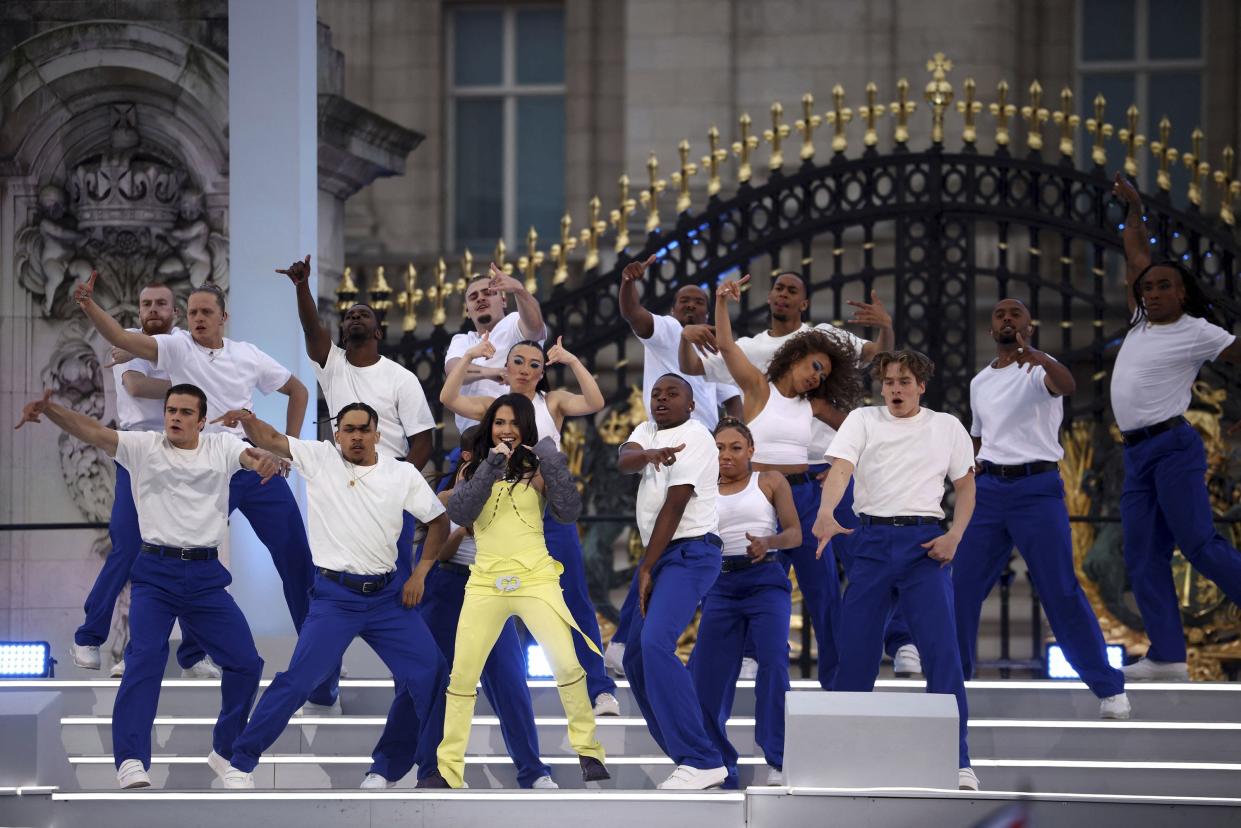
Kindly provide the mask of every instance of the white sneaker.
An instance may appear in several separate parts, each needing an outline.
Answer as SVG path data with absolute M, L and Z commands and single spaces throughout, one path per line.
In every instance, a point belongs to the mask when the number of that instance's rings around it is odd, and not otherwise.
M 625 644 L 617 642 L 607 644 L 603 656 L 605 668 L 612 673 L 615 678 L 624 678 L 625 675 L 623 663 L 623 657 L 625 649 Z
M 703 790 L 720 786 L 728 778 L 727 770 L 724 766 L 708 769 L 698 769 L 685 765 L 678 765 L 668 777 L 656 787 L 662 790 Z
M 70 654 L 75 665 L 84 669 L 99 670 L 101 665 L 100 647 L 92 645 L 79 645 L 73 642 L 70 647 Z
M 150 778 L 141 761 L 136 759 L 129 759 L 122 762 L 117 771 L 117 777 L 119 785 L 122 789 L 131 789 L 148 787 L 152 784 Z
M 619 701 L 613 694 L 604 692 L 595 697 L 593 712 L 596 717 L 603 716 L 619 716 L 620 712 Z
M 223 783 L 223 787 L 227 789 L 255 789 L 255 784 L 253 774 L 249 772 L 245 772 L 229 765 L 224 774 L 220 777 Z
M 782 787 L 785 785 L 785 779 L 782 770 L 770 766 L 765 785 L 769 786 Z
M 181 674 L 181 678 L 202 679 L 213 679 L 218 680 L 222 678 L 222 672 L 219 666 L 215 664 L 209 655 L 208 654 L 189 668 L 182 669 Z
M 123 659 L 114 663 L 109 672 L 109 676 L 112 678 L 122 678 L 124 673 L 125 667 Z
M 394 787 L 397 782 L 391 781 L 379 774 L 375 773 L 368 773 L 360 785 L 360 789 L 365 790 L 386 789 Z
M 752 658 L 746 657 L 742 659 L 738 678 L 742 680 L 752 680 L 756 678 L 758 670 L 758 664 L 756 660 Z
M 223 779 L 230 767 L 230 761 L 221 756 L 213 750 L 207 757 L 207 763 L 211 769 L 219 779 Z
M 300 716 L 337 717 L 343 715 L 340 699 L 339 697 L 330 707 L 307 701 L 302 706 L 295 715 Z
M 959 768 L 959 790 L 979 791 L 980 786 L 980 781 L 971 767 Z
M 893 668 L 895 676 L 906 677 L 922 673 L 922 667 L 919 653 L 915 645 L 907 644 L 899 647 L 893 657 Z
M 1187 662 L 1157 662 L 1143 656 L 1138 662 L 1121 667 L 1127 681 L 1188 681 Z
M 532 787 L 534 789 L 559 789 L 559 785 L 555 781 L 550 775 L 545 775 L 538 778 L 533 782 Z
M 1131 714 L 1131 705 L 1126 693 L 1122 693 L 1100 699 L 1100 718 L 1105 719 L 1128 720 Z

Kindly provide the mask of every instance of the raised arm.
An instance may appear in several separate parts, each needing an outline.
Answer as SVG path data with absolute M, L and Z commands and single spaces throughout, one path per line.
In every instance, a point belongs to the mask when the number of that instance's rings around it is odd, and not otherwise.
M 310 289 L 309 281 L 311 256 L 307 254 L 304 261 L 295 261 L 286 269 L 276 269 L 276 272 L 288 276 L 295 286 L 299 319 L 302 327 L 308 355 L 321 367 L 325 366 L 331 347 L 331 335 L 319 318 L 317 302 Z
M 575 522 L 580 514 L 582 505 L 581 497 L 568 466 L 567 456 L 559 451 L 550 437 L 544 437 L 535 445 L 533 450 L 540 463 L 540 472 L 544 480 L 546 497 L 550 514 L 558 523 L 571 524 Z
M 524 338 L 532 340 L 542 340 L 547 334 L 540 305 L 537 299 L 527 291 L 523 283 L 499 269 L 494 262 L 490 264 L 491 288 L 513 296 L 519 316 L 519 331 Z
M 1044 383 L 1049 392 L 1057 396 L 1070 396 L 1076 391 L 1076 383 L 1071 371 L 1049 355 L 1029 345 L 1020 332 L 1016 336 L 1018 346 L 1017 365 L 1026 367 L 1027 373 L 1037 365 L 1043 367 L 1045 371 Z
M 93 289 L 98 276 L 97 271 L 92 271 L 90 278 L 87 282 L 79 284 L 74 291 L 74 299 L 103 338 L 115 347 L 120 348 L 140 358 L 145 359 L 155 365 L 158 361 L 158 342 L 151 336 L 138 332 L 127 331 L 113 318 L 93 301 Z
M 489 358 L 495 354 L 495 347 L 490 343 L 488 333 L 483 333 L 481 341 L 465 352 L 462 358 L 454 361 L 441 389 L 439 398 L 441 403 L 454 413 L 469 419 L 482 420 L 493 399 L 483 397 L 463 396 L 461 392 L 472 360 L 476 358 Z
M 870 363 L 878 353 L 892 350 L 895 346 L 895 337 L 893 321 L 875 290 L 871 290 L 871 303 L 852 301 L 846 303 L 856 309 L 848 324 L 863 327 L 870 327 L 878 329 L 878 335 L 875 340 L 867 342 L 862 348 L 861 362 Z
M 813 414 L 816 418 L 825 423 L 832 428 L 838 430 L 843 422 L 847 414 L 824 400 L 812 397 L 810 400 Z
M 510 457 L 507 452 L 494 446 L 485 460 L 480 463 L 470 479 L 458 481 L 446 506 L 448 516 L 452 522 L 465 526 L 471 525 L 477 518 L 490 495 L 493 484 L 501 478 Z
M 228 428 L 233 428 L 240 424 L 247 437 L 254 445 L 288 461 L 292 459 L 290 448 L 287 436 L 256 416 L 253 412 L 247 409 L 229 411 L 212 421 L 212 424 L 221 424 Z
M 308 405 L 309 397 L 306 387 L 296 376 L 291 375 L 288 381 L 276 391 L 288 397 L 287 411 L 286 434 L 295 437 L 300 434 Z
M 15 429 L 20 429 L 24 423 L 41 423 L 40 415 L 45 415 L 56 425 L 64 431 L 79 440 L 102 450 L 111 457 L 115 457 L 119 440 L 117 432 L 87 416 L 50 401 L 52 390 L 47 388 L 41 398 L 25 405 Z
M 747 403 L 752 401 L 758 403 L 758 411 L 766 402 L 768 393 L 767 380 L 765 376 L 749 359 L 736 343 L 732 333 L 728 309 L 728 299 L 739 301 L 741 288 L 750 278 L 748 274 L 740 280 L 726 282 L 717 289 L 716 298 L 716 306 L 715 339 L 720 352 L 731 375 L 743 394 L 743 400 Z
M 548 350 L 547 365 L 562 364 L 569 367 L 581 389 L 582 394 L 575 394 L 564 389 L 556 389 L 548 395 L 549 407 L 553 408 L 552 415 L 558 424 L 566 417 L 594 414 L 604 408 L 606 401 L 596 379 L 580 359 L 562 346 L 562 337 L 558 337 L 556 344 Z
M 171 385 L 170 380 L 160 379 L 155 379 L 137 370 L 125 371 L 122 377 L 122 385 L 124 389 L 130 396 L 147 399 L 163 399 L 167 390 Z
M 1119 170 L 1114 177 L 1113 195 L 1124 203 L 1127 211 L 1124 223 L 1123 240 L 1126 265 L 1126 279 L 1127 307 L 1131 313 L 1137 308 L 1134 296 L 1134 285 L 1139 274 L 1150 265 L 1151 259 L 1148 235 L 1143 216 L 1141 196 L 1132 184 Z
M 676 462 L 676 454 L 685 449 L 685 443 L 672 447 L 645 449 L 638 443 L 628 442 L 621 446 L 619 451 L 617 467 L 620 474 L 630 474 L 640 472 L 649 464 L 669 466 Z
M 622 272 L 619 294 L 620 313 L 630 326 L 635 335 L 642 339 L 648 339 L 654 334 L 654 317 L 641 303 L 638 295 L 637 284 L 643 277 L 647 269 L 657 260 L 653 254 L 644 262 L 635 260 L 626 265 Z

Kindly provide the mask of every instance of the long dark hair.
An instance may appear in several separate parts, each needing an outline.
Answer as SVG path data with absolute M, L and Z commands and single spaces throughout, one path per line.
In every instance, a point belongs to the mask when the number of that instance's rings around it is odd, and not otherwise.
M 1154 268 L 1162 267 L 1174 270 L 1179 274 L 1184 289 L 1185 297 L 1183 305 L 1183 312 L 1190 316 L 1201 318 L 1222 328 L 1222 324 L 1214 312 L 1213 305 L 1196 277 L 1178 261 L 1170 259 L 1163 259 L 1151 263 L 1139 273 L 1132 285 L 1132 292 L 1135 305 L 1130 321 L 1130 329 L 1146 320 L 1146 312 L 1142 301 L 1141 286 L 1142 279 Z
M 547 359 L 546 352 L 542 344 L 533 340 L 521 340 L 511 347 L 506 355 L 505 363 L 507 368 L 507 363 L 513 352 L 517 347 L 525 347 L 532 348 L 539 351 L 543 369 L 543 374 L 536 386 L 536 391 L 545 394 L 550 391 L 550 386 L 547 376 Z
M 497 398 L 491 403 L 479 424 L 471 449 L 472 456 L 465 468 L 464 478 L 470 480 L 493 446 L 492 433 L 496 414 L 501 407 L 509 406 L 515 415 L 521 442 L 513 448 L 503 479 L 514 483 L 531 478 L 538 469 L 538 461 L 534 454 L 523 446 L 532 446 L 538 441 L 538 432 L 533 404 L 530 399 L 521 394 L 511 393 Z
M 857 406 L 863 395 L 862 378 L 857 359 L 850 346 L 840 339 L 821 330 L 816 329 L 795 334 L 777 350 L 767 369 L 768 380 L 776 384 L 798 361 L 812 353 L 824 353 L 831 361 L 830 370 L 818 387 L 803 396 L 808 399 L 813 397 L 824 400 L 842 412 L 848 412 Z

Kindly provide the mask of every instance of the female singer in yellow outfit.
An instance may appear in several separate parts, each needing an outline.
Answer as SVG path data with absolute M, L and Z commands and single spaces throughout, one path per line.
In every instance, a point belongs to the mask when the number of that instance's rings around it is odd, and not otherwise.
M 596 781 L 611 778 L 603 764 L 604 752 L 596 736 L 594 714 L 586 687 L 586 674 L 576 658 L 573 633 L 584 635 L 569 612 L 560 585 L 561 565 L 548 554 L 542 523 L 545 505 L 557 522 L 574 523 L 582 503 L 564 456 L 549 438 L 539 440 L 533 403 L 523 394 L 507 394 L 492 401 L 481 421 L 472 457 L 446 506 L 450 519 L 462 526 L 472 525 L 478 553 L 467 584 L 457 632 L 454 661 L 447 693 L 443 739 L 437 751 L 439 771 L 450 787 L 461 787 L 466 748 L 481 670 L 504 624 L 513 614 L 519 616 L 543 649 L 551 665 L 568 722 L 568 740 L 578 754 L 584 781 Z

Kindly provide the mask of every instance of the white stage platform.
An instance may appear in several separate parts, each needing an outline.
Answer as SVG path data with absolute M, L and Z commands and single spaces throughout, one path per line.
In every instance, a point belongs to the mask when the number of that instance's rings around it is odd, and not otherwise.
M 0 788 L 0 826 L 108 826 L 175 825 L 179 828 L 262 824 L 299 827 L 396 824 L 547 826 L 550 820 L 606 825 L 684 826 L 903 825 L 970 825 L 1017 801 L 1037 819 L 1056 826 L 1241 824 L 1241 684 L 1148 684 L 1129 687 L 1135 717 L 1126 723 L 1097 720 L 1097 701 L 1080 683 L 989 680 L 969 683 L 971 751 L 985 792 L 886 789 L 766 788 L 686 794 L 651 790 L 672 768 L 653 743 L 624 682 L 618 694 L 624 716 L 599 721 L 613 781 L 584 787 L 565 737 L 565 722 L 552 681 L 531 681 L 542 751 L 562 791 L 518 791 L 496 720 L 481 696 L 467 755 L 468 791 L 414 791 L 412 777 L 388 792 L 357 791 L 393 693 L 390 680 L 348 679 L 342 682 L 343 718 L 296 718 L 256 771 L 256 792 L 222 791 L 205 763 L 218 700 L 218 681 L 166 679 L 153 739 L 152 790 L 116 792 L 109 720 L 118 680 L 63 680 L 0 682 L 0 716 L 6 693 L 57 693 L 61 773 L 54 779 L 0 780 L 26 789 Z M 731 734 L 742 755 L 742 785 L 765 779 L 766 769 L 753 744 L 753 682 L 740 682 Z M 882 680 L 880 692 L 921 692 L 921 681 Z M 798 682 L 795 691 L 818 692 L 814 682 Z M 0 749 L 6 755 L 25 746 L 5 744 Z

